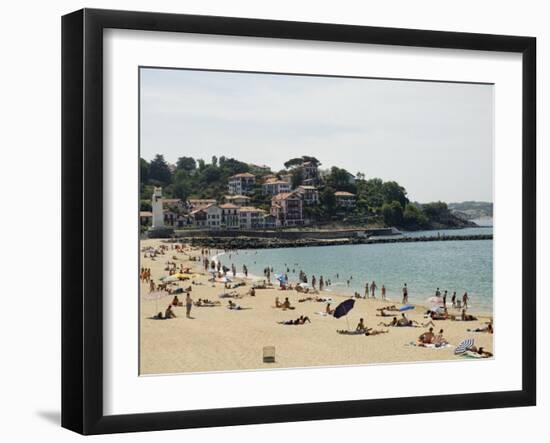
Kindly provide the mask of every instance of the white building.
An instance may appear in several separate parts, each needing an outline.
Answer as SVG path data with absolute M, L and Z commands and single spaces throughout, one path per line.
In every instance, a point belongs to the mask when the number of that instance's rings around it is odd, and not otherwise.
M 271 215 L 275 216 L 277 221 L 277 226 L 298 226 L 304 224 L 303 211 L 303 204 L 302 197 L 296 192 L 292 192 L 288 193 L 282 193 L 277 195 L 272 198 Z
M 291 183 L 286 181 L 280 180 L 274 179 L 276 180 L 269 180 L 265 182 L 262 186 L 262 190 L 265 195 L 269 195 L 273 196 L 282 193 L 290 192 L 291 188 Z
M 309 205 L 315 205 L 319 203 L 319 193 L 316 187 L 308 185 L 300 185 L 296 190 L 302 197 L 304 204 Z
M 220 229 L 222 225 L 222 209 L 217 205 L 213 204 L 198 210 L 203 211 L 206 215 L 205 226 L 209 228 L 216 229 Z
M 227 229 L 238 229 L 240 226 L 239 210 L 239 206 L 231 203 L 226 203 L 218 206 L 221 210 L 221 226 Z
M 228 189 L 230 194 L 246 195 L 252 193 L 255 183 L 255 176 L 250 173 L 241 173 L 233 176 L 229 178 L 228 183 Z
M 239 211 L 240 223 L 240 229 L 256 229 L 264 227 L 264 218 L 267 212 L 259 208 L 251 207 L 241 207 Z

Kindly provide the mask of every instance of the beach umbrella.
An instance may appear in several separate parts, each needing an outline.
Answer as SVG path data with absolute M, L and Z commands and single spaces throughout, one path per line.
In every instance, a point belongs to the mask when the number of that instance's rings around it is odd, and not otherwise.
M 355 299 L 347 299 L 339 304 L 335 309 L 333 315 L 335 318 L 339 318 L 343 316 L 346 316 L 346 320 L 348 331 L 349 329 L 349 323 L 347 318 L 347 314 L 353 309 L 355 303 Z
M 456 355 L 465 353 L 466 351 L 474 345 L 474 340 L 473 338 L 469 338 L 464 340 L 456 347 L 454 352 Z
M 403 312 L 415 309 L 416 308 L 412 305 L 408 304 L 406 305 L 405 305 L 400 308 L 399 309 L 400 312 Z

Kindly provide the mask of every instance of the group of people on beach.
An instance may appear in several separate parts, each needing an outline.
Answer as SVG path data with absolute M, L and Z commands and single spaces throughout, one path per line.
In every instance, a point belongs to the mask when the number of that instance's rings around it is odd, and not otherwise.
M 382 321 L 377 324 L 387 329 L 368 328 L 362 317 L 354 330 L 337 330 L 338 334 L 372 336 L 390 333 L 390 328 L 399 327 L 430 328 L 419 336 L 415 344 L 420 347 L 439 347 L 447 345 L 448 341 L 444 337 L 442 328 L 436 335 L 434 321 L 444 320 L 467 321 L 474 321 L 478 318 L 466 312 L 469 305 L 470 297 L 466 291 L 460 300 L 454 291 L 451 298 L 451 307 L 461 309 L 461 315 L 450 315 L 447 308 L 448 291 L 441 292 L 438 287 L 434 295 L 442 300 L 441 309 L 427 311 L 425 315 L 426 322 L 421 322 L 407 317 L 396 305 L 389 305 L 377 309 L 379 317 L 393 317 L 389 322 Z M 303 270 L 299 270 L 299 284 L 294 287 L 288 282 L 288 274 L 291 269 L 285 264 L 287 273 L 277 277 L 281 289 L 295 289 L 299 292 L 311 292 L 309 296 L 298 300 L 299 302 L 310 301 L 326 302 L 324 312 L 317 313 L 327 316 L 334 316 L 335 310 L 332 306 L 332 299 L 318 296 L 317 290 L 322 291 L 332 284 L 331 278 L 312 275 L 310 279 Z M 176 294 L 164 312 L 157 313 L 153 318 L 158 319 L 176 319 L 175 307 L 186 307 L 186 318 L 191 318 L 192 307 L 211 307 L 220 306 L 221 302 L 201 298 L 195 303 L 190 294 L 192 287 L 186 289 L 178 288 L 179 293 L 185 293 L 185 299 L 182 303 Z M 233 262 L 230 267 L 224 266 L 219 258 L 212 258 L 210 249 L 201 249 L 200 257 L 196 258 L 201 261 L 205 271 L 215 271 L 219 277 L 230 272 L 236 278 L 237 268 Z M 365 283 L 363 296 L 355 292 L 355 298 L 376 299 L 379 291 L 381 300 L 386 300 L 387 289 L 384 283 L 379 287 L 375 280 Z M 169 285 L 160 282 L 156 285 L 151 276 L 151 268 L 140 267 L 140 281 L 149 284 L 150 293 L 156 290 L 166 290 Z M 274 267 L 264 267 L 263 273 L 267 281 L 263 286 L 253 285 L 247 295 L 255 296 L 255 288 L 272 288 L 271 279 L 274 274 Z M 190 273 L 190 268 L 184 268 L 182 263 L 179 267 L 174 261 L 168 261 L 164 269 L 170 276 L 177 272 Z M 307 315 L 303 314 L 294 319 L 276 322 L 282 325 L 304 325 L 312 321 Z M 296 309 L 287 296 L 282 303 L 276 296 L 274 307 L 283 311 Z M 470 332 L 486 332 L 492 334 L 494 331 L 492 321 L 483 326 L 466 330 Z M 155 249 L 148 249 L 149 258 L 153 259 L 158 255 L 164 255 L 169 248 L 162 246 Z M 406 282 L 402 287 L 402 306 L 409 303 L 409 290 Z M 227 309 L 237 311 L 250 308 L 243 307 L 232 300 L 228 300 Z M 486 357 L 492 354 L 481 348 L 473 350 Z M 248 277 L 248 267 L 242 264 L 243 277 Z M 171 246 L 178 252 L 184 252 L 184 246 Z M 345 280 L 349 287 L 353 276 Z M 340 276 L 336 272 L 335 276 L 338 281 Z M 215 282 L 215 275 L 210 281 Z M 300 268 L 296 267 L 292 272 Z

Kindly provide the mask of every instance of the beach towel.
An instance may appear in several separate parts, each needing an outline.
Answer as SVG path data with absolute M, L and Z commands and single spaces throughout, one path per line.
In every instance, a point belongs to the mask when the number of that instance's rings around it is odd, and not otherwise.
M 426 344 L 422 346 L 421 347 L 418 343 L 412 342 L 411 341 L 408 345 L 408 346 L 419 347 L 429 349 L 440 349 L 451 348 L 454 347 L 450 344 L 448 343 L 441 345 L 431 344 Z
M 328 316 L 329 315 L 325 312 L 315 312 L 316 315 L 324 316 Z
M 461 354 L 461 356 L 469 358 L 477 358 L 475 359 L 484 358 L 490 358 L 484 355 L 481 355 L 476 352 L 468 351 L 465 352 Z
M 351 331 L 347 330 L 339 330 L 336 332 L 342 335 L 365 335 L 365 331 L 359 331 L 355 330 Z

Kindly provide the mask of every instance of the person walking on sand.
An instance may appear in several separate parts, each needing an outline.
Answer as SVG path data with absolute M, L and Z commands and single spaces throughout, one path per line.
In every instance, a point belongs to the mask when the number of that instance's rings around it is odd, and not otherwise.
M 462 298 L 462 305 L 464 309 L 467 309 L 468 307 L 469 297 L 467 293 L 468 292 L 465 292 Z
M 324 281 L 323 276 L 320 276 L 319 283 L 319 291 L 323 291 L 324 285 Z
M 386 289 L 384 284 L 383 283 L 381 290 L 381 297 L 384 301 L 386 298 Z
M 316 279 L 314 275 L 312 275 L 311 284 L 314 290 L 315 288 L 316 290 Z
M 191 310 L 193 305 L 193 301 L 189 293 L 187 293 L 186 298 L 186 316 L 187 318 L 191 318 Z
M 402 304 L 407 304 L 408 302 L 408 290 L 407 285 L 408 284 L 404 283 L 404 286 L 402 290 L 403 294 L 403 297 Z
M 373 280 L 370 287 L 371 293 L 372 298 L 375 298 L 375 291 L 377 288 L 377 286 L 374 280 Z
M 453 309 L 454 308 L 456 307 L 456 291 L 454 291 L 451 299 Z

